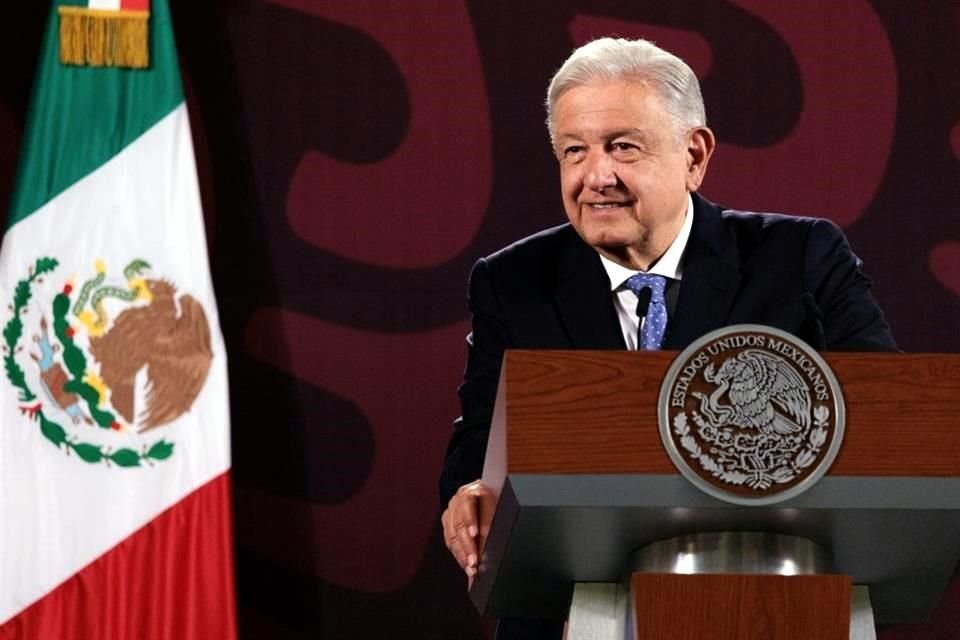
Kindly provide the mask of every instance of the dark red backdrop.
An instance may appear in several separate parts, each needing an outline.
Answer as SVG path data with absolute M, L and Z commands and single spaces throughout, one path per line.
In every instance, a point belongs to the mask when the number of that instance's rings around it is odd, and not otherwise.
M 243 638 L 483 638 L 484 630 L 440 541 L 435 481 L 451 420 L 457 412 L 454 394 L 464 355 L 466 277 L 473 260 L 528 232 L 563 221 L 555 168 L 545 138 L 541 100 L 547 78 L 573 46 L 596 34 L 646 35 L 686 58 L 702 78 L 710 122 L 720 141 L 703 193 L 730 206 L 830 217 L 844 227 L 865 262 L 902 347 L 912 351 L 956 351 L 960 345 L 960 45 L 960 7 L 955 0 L 676 1 L 348 0 L 172 1 L 200 164 L 215 280 L 231 362 L 238 583 Z M 0 201 L 7 202 L 47 3 L 23 2 L 0 7 L 0 53 L 5 73 L 0 89 Z M 960 579 L 929 626 L 884 630 L 883 640 L 960 637 Z

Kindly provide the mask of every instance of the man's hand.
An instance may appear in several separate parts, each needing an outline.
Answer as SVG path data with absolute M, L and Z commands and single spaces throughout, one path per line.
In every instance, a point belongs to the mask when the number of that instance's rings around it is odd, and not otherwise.
M 496 497 L 488 487 L 478 480 L 460 487 L 449 503 L 441 518 L 446 545 L 468 577 L 468 585 L 472 585 L 473 580 L 478 571 L 480 552 L 488 534 L 496 503 Z

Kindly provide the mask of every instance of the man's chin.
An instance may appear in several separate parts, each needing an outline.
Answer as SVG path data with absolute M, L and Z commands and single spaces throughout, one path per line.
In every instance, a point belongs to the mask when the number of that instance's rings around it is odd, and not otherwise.
M 587 229 L 585 233 L 580 231 L 581 238 L 589 245 L 606 257 L 625 266 L 632 267 L 631 255 L 633 251 L 635 238 L 631 235 L 622 232 L 618 233 L 614 230 L 608 229 L 601 230 L 595 229 Z
M 595 232 L 581 235 L 586 243 L 598 250 L 608 253 L 616 254 L 625 252 L 632 244 L 632 238 L 628 238 L 626 234 L 609 231 Z

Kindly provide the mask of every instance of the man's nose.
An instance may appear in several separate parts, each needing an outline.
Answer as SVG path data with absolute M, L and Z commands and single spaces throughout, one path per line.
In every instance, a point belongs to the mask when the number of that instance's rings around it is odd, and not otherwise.
M 587 159 L 586 173 L 584 179 L 584 186 L 592 190 L 599 191 L 616 185 L 618 180 L 615 169 L 615 164 L 609 154 L 600 152 L 591 154 Z

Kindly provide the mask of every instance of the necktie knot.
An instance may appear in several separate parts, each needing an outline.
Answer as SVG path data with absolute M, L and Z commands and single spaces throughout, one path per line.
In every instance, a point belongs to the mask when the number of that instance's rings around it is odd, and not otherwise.
M 645 273 L 639 273 L 630 277 L 624 284 L 642 300 L 641 292 L 648 288 L 650 293 L 649 304 L 647 308 L 642 310 L 638 308 L 638 315 L 642 314 L 641 320 L 641 327 L 638 338 L 638 347 L 642 350 L 656 350 L 660 348 L 664 337 L 667 321 L 667 313 L 664 294 L 667 280 L 664 276 Z
M 666 278 L 660 275 L 645 273 L 639 273 L 630 277 L 624 284 L 637 295 L 645 288 L 651 289 L 651 302 L 656 303 L 663 302 L 666 283 Z

